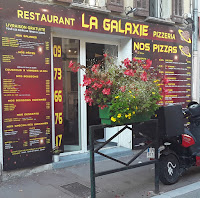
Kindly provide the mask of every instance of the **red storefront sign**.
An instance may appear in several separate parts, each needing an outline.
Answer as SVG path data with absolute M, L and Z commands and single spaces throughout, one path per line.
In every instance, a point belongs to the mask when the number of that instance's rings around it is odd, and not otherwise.
M 159 70 L 160 74 L 165 76 L 170 80 L 166 87 L 166 93 L 163 93 L 163 99 L 160 104 L 166 104 L 175 103 L 185 105 L 191 98 L 192 39 L 192 32 L 188 29 L 180 29 L 176 27 L 157 24 L 153 24 L 125 19 L 121 19 L 106 15 L 63 7 L 59 5 L 55 6 L 44 4 L 39 4 L 16 0 L 3 0 L 0 2 L 1 42 L 1 48 L 0 48 L 2 75 L 2 95 L 4 151 L 4 169 L 7 170 L 29 166 L 34 164 L 47 163 L 51 161 L 51 96 L 51 81 L 50 68 L 51 56 L 50 51 L 51 47 L 50 31 L 50 27 L 55 27 L 114 35 L 126 36 L 132 38 L 133 42 L 133 57 L 145 59 L 150 58 L 153 62 L 152 67 Z M 56 144 L 60 146 L 63 131 L 62 112 L 63 105 L 61 100 L 62 96 L 62 87 L 61 83 L 62 79 L 60 66 L 62 61 L 60 57 L 54 55 L 54 81 L 55 85 L 54 96 L 55 104 Z M 61 44 L 59 40 L 54 40 L 55 50 L 57 50 Z

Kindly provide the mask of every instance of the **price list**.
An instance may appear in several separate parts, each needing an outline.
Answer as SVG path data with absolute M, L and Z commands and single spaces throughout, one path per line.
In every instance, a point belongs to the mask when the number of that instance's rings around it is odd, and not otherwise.
M 43 164 L 51 162 L 51 121 L 51 92 L 50 55 L 50 29 L 46 27 L 15 23 L 5 21 L 1 23 L 1 66 L 2 70 L 1 74 L 2 80 L 2 95 L 3 129 L 4 155 L 4 170 L 9 170 L 41 164 Z M 30 30 L 34 28 L 38 30 L 33 32 Z
M 185 107 L 191 100 L 191 85 L 192 53 L 191 37 L 193 37 L 189 31 L 178 30 L 178 31 L 170 34 L 172 39 L 171 42 L 165 40 L 161 41 L 144 39 L 133 39 L 133 56 L 137 59 L 144 59 L 142 60 L 151 59 L 152 61 L 152 69 L 158 72 L 159 77 L 167 79 L 165 83 L 161 82 L 160 86 L 162 89 L 162 99 L 159 103 L 160 105 L 179 104 Z

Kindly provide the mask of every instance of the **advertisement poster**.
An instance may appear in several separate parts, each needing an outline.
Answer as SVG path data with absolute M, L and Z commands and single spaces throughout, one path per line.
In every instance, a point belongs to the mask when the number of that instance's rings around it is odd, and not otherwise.
M 51 138 L 52 134 L 51 129 L 51 94 L 50 53 L 50 29 L 47 27 L 31 25 L 19 23 L 12 23 L 6 20 L 1 23 L 1 72 L 2 94 L 2 106 L 4 154 L 4 170 L 9 170 L 28 166 L 32 166 L 51 162 Z M 38 31 L 32 31 L 33 29 Z

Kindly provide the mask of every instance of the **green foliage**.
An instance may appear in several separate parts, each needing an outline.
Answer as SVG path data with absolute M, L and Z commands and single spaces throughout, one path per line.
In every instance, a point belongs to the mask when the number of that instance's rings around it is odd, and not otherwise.
M 76 66 L 71 61 L 69 67 L 73 70 L 71 71 L 77 72 L 79 68 L 84 70 L 85 74 L 82 86 L 86 86 L 85 97 L 85 101 L 90 105 L 97 105 L 102 109 L 106 107 L 110 104 L 111 119 L 113 122 L 122 123 L 136 116 L 145 112 L 153 114 L 158 108 L 158 103 L 161 99 L 161 92 L 165 90 L 161 87 L 169 81 L 165 77 L 162 81 L 159 74 L 152 65 L 152 63 L 149 59 L 145 60 L 141 60 L 134 58 L 131 62 L 128 58 L 123 61 L 121 65 L 116 64 L 117 59 L 114 57 L 110 57 L 106 54 L 104 54 L 104 58 L 97 64 L 90 66 L 84 66 L 80 65 Z

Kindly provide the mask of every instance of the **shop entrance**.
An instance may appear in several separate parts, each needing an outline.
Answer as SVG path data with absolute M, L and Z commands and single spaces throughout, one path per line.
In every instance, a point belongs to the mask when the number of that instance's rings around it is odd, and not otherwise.
M 104 52 L 105 53 L 106 53 L 113 56 L 118 56 L 118 46 L 114 45 L 101 44 L 93 43 L 86 43 L 86 65 L 89 66 L 94 64 L 98 64 L 98 62 L 102 60 Z M 99 118 L 99 113 L 98 106 L 91 106 L 87 105 L 87 137 L 89 137 L 89 126 L 92 125 L 96 125 L 101 124 L 101 122 Z M 100 129 L 99 131 L 95 133 L 95 135 L 94 139 L 96 143 L 97 144 L 105 141 L 106 139 L 106 134 L 104 133 L 104 129 Z M 109 146 L 116 145 L 116 143 L 115 142 L 111 142 Z M 89 146 L 89 138 L 87 141 Z

